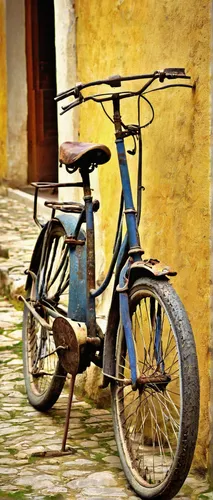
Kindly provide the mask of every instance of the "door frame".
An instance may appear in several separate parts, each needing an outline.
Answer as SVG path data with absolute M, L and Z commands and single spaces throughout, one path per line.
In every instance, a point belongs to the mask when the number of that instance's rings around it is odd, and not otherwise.
M 40 90 L 39 73 L 38 69 L 40 64 L 39 55 L 39 24 L 37 4 L 38 0 L 25 0 L 26 38 L 26 55 L 27 77 L 27 91 L 28 114 L 27 120 L 28 158 L 28 182 L 36 181 L 40 180 L 51 181 L 57 180 L 58 176 L 58 158 L 57 154 L 58 146 L 58 130 L 53 138 L 47 136 L 44 129 L 44 93 Z M 56 73 L 55 75 L 55 86 L 56 84 Z M 54 1 L 52 0 L 53 6 L 54 9 Z M 55 19 L 52 20 L 55 24 Z M 48 179 L 48 176 L 53 177 Z M 55 46 L 55 39 L 53 45 Z
M 27 72 L 27 76 L 28 98 L 27 96 L 28 104 L 28 116 L 27 120 L 28 136 L 28 181 L 31 182 L 37 178 L 36 157 L 36 116 L 35 99 L 33 99 L 33 58 L 32 45 L 33 41 L 32 20 L 32 12 L 33 8 L 31 0 L 25 0 L 26 29 L 26 50 Z M 37 15 L 35 20 L 36 26 L 37 30 Z

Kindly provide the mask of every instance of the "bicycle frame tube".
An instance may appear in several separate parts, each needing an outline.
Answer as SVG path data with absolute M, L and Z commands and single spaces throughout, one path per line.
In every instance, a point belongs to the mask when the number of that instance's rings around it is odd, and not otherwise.
M 133 257 L 133 261 L 141 260 L 141 255 L 143 252 L 140 245 L 139 237 L 137 227 L 137 219 L 136 217 L 137 213 L 134 207 L 131 187 L 127 161 L 125 148 L 124 141 L 124 134 L 122 130 L 122 125 L 120 111 L 120 103 L 119 98 L 115 95 L 113 100 L 114 112 L 114 116 L 116 143 L 117 152 L 122 186 L 125 205 L 125 215 L 126 219 L 127 229 L 129 244 L 129 255 Z
M 86 225 L 87 247 L 87 270 L 86 274 L 87 290 L 87 314 L 86 312 L 87 322 L 88 336 L 92 337 L 96 336 L 96 324 L 95 303 L 95 299 L 91 292 L 95 287 L 95 248 L 94 225 L 93 200 L 91 194 L 90 182 L 89 177 L 89 171 L 88 166 L 84 166 L 86 167 L 79 170 L 81 174 L 83 182 L 84 195 L 86 218 Z
M 125 148 L 123 139 L 117 139 L 116 142 L 117 151 L 121 178 L 124 196 L 125 204 L 125 212 L 129 245 L 129 255 L 132 255 L 134 261 L 141 260 L 141 255 L 142 251 L 140 247 L 139 238 L 137 228 L 136 215 L 137 213 L 134 207 L 133 202 L 130 181 L 126 156 Z

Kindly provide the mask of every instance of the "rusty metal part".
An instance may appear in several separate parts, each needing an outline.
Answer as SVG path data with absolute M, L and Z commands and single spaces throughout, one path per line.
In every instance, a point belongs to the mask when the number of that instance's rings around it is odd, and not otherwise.
M 119 95 L 115 93 L 112 97 L 113 98 L 113 102 L 114 112 L 113 118 L 115 129 L 115 133 L 116 139 L 118 139 L 122 136 L 122 132 L 121 119 L 120 110 Z
M 164 275 L 174 276 L 178 273 L 177 272 L 171 269 L 170 266 L 166 265 L 159 261 L 160 260 L 149 258 L 151 259 L 135 262 L 132 264 L 131 269 L 142 268 L 146 270 L 151 272 L 154 276 L 166 276 Z
M 116 290 L 119 292 L 123 292 L 127 290 L 129 286 L 129 282 L 131 282 L 132 271 L 136 269 L 140 271 L 141 269 L 142 274 L 148 275 L 147 274 L 147 272 L 155 276 L 155 277 L 170 276 L 174 276 L 178 273 L 177 272 L 172 270 L 169 266 L 164 264 L 158 260 L 156 259 L 150 259 L 146 260 L 141 260 L 131 263 L 130 269 L 126 273 L 123 286 L 117 285 Z M 137 248 L 136 251 L 138 251 Z M 134 252 L 134 247 L 133 250 Z
M 70 386 L 69 396 L 67 405 L 66 416 L 64 432 L 62 443 L 61 453 L 67 452 L 66 451 L 66 444 L 69 426 L 69 423 L 71 408 L 73 398 L 74 388 L 76 375 L 77 371 L 75 374 L 73 373 L 71 381 Z
M 86 267 L 86 272 L 87 276 L 86 285 L 86 293 L 87 297 L 86 314 L 88 334 L 89 337 L 96 337 L 96 325 L 95 302 L 95 298 L 91 295 L 90 291 L 95 288 L 95 251 L 94 228 L 94 223 L 93 202 L 91 194 L 90 181 L 88 168 L 83 168 L 83 165 L 80 169 L 80 173 L 82 177 L 84 189 L 84 197 L 86 217 L 86 234 L 87 244 Z
M 62 442 L 61 450 L 54 450 L 42 452 L 35 452 L 32 456 L 48 458 L 53 457 L 58 457 L 72 454 L 76 453 L 76 450 L 70 447 L 66 447 L 66 445 L 69 427 L 70 415 L 73 398 L 74 388 L 76 375 L 78 370 L 79 360 L 79 354 L 78 343 L 74 331 L 71 326 L 66 319 L 60 317 L 56 318 L 53 324 L 53 334 L 56 346 L 59 340 L 63 346 L 59 345 L 57 346 L 62 350 L 59 353 L 59 358 L 62 365 L 67 372 L 72 374 L 67 405 L 65 422 L 64 431 Z M 66 352 L 63 352 L 65 348 Z
M 82 246 L 85 245 L 85 240 L 78 240 L 74 238 L 71 236 L 67 236 L 65 240 L 65 243 L 69 244 L 70 246 L 74 246 L 74 247 L 78 245 Z
M 61 449 L 60 451 L 56 450 L 34 453 L 32 456 L 47 457 L 59 457 L 65 455 L 73 454 L 77 451 L 70 447 L 66 448 L 66 444 L 69 427 L 70 415 L 73 397 L 75 381 L 77 370 L 75 373 L 73 369 L 72 377 L 70 385 L 69 395 L 67 404 L 66 415 L 64 430 Z M 60 323 L 56 320 L 58 324 Z M 60 319 L 62 318 L 57 318 Z
M 59 187 L 83 187 L 83 186 L 82 182 L 62 183 L 55 183 L 39 181 L 40 182 L 32 182 L 31 185 L 37 189 L 45 189 L 43 190 L 50 189 L 56 189 Z
M 46 201 L 45 200 L 44 205 L 53 210 L 58 210 L 69 213 L 81 213 L 84 209 L 84 205 L 82 204 L 70 201 L 71 202 L 62 202 L 50 201 Z
M 137 378 L 137 385 L 154 384 L 158 385 L 159 384 L 167 384 L 171 381 L 171 377 L 168 375 L 155 372 L 157 373 L 151 374 L 153 375 L 147 376 L 141 375 L 141 376 Z
M 66 165 L 70 165 L 78 163 L 78 164 L 86 162 L 88 166 L 92 163 L 99 164 L 103 164 L 109 161 L 110 157 L 111 157 L 111 153 L 108 147 L 104 145 L 100 144 L 91 143 L 75 142 L 65 141 L 67 142 L 62 143 L 60 147 L 59 154 L 59 161 Z
M 30 184 L 34 187 L 35 187 L 34 204 L 33 214 L 33 218 L 35 222 L 39 227 L 40 229 L 44 226 L 43 225 L 39 220 L 37 216 L 37 209 L 38 193 L 39 189 L 56 189 L 59 187 L 83 187 L 83 186 L 82 182 L 72 183 L 58 183 L 40 182 L 35 182 Z M 52 217 L 54 217 L 54 208 L 53 211 Z
M 47 314 L 55 319 L 55 320 L 52 326 L 36 311 L 35 307 L 28 302 L 23 296 L 18 296 L 19 300 L 22 300 L 28 309 L 36 319 L 40 323 L 42 327 L 48 329 L 49 331 L 53 331 L 53 325 L 55 329 L 62 328 L 66 329 L 74 339 L 74 335 L 78 345 L 85 344 L 91 340 L 87 335 L 87 328 L 85 323 L 76 321 L 66 318 L 55 309 L 47 307 L 45 304 L 39 304 Z M 56 350 L 50 353 L 48 356 L 59 350 L 69 350 L 70 348 L 69 343 L 59 342 L 58 338 L 56 346 Z M 95 337 L 92 341 L 95 345 L 99 346 L 99 338 Z M 56 322 L 56 320 L 61 320 L 61 327 L 59 321 Z
M 69 427 L 70 415 L 73 397 L 76 374 L 76 373 L 72 375 L 72 377 L 70 385 L 68 401 L 67 403 L 66 416 L 63 436 L 61 450 L 53 450 L 41 452 L 35 452 L 30 456 L 46 458 L 65 456 L 63 455 L 68 455 L 76 453 L 76 450 L 70 447 L 66 447 L 67 438 Z
M 69 348 L 70 347 L 66 346 L 59 345 L 58 347 L 46 355 L 42 356 L 40 356 L 40 359 L 44 359 L 50 356 L 51 355 L 56 354 L 54 353 L 59 353 L 60 350 L 68 350 Z
M 87 292 L 88 308 L 87 312 L 88 316 L 88 337 L 96 337 L 96 329 L 95 306 L 95 298 L 91 296 L 90 290 L 95 288 L 95 258 L 94 254 L 95 250 L 94 243 L 94 232 L 93 228 L 89 229 L 87 228 Z
M 101 346 L 102 342 L 100 338 L 98 337 L 87 337 L 86 342 L 93 345 L 98 347 Z
M 162 385 L 162 387 L 166 385 L 171 381 L 171 377 L 169 375 L 165 374 L 158 373 L 154 373 L 153 375 L 147 376 L 142 375 L 136 379 L 136 388 L 140 388 L 142 386 L 151 384 L 153 387 L 153 385 L 160 386 Z M 123 378 L 124 379 L 117 377 L 104 373 L 103 372 L 103 376 L 111 379 L 120 383 L 124 386 L 128 386 L 132 385 L 132 381 L 131 379 Z M 104 388 L 106 386 L 102 385 L 101 384 L 100 388 Z
M 54 320 L 52 328 L 53 332 L 53 335 L 56 347 L 62 346 L 67 349 L 60 349 L 58 352 L 58 356 L 61 364 L 67 373 L 69 373 L 75 376 L 78 370 L 79 362 L 79 348 L 77 339 L 74 330 L 67 320 L 63 317 L 59 317 Z
M 35 452 L 31 454 L 31 457 L 50 458 L 60 457 L 62 456 L 71 455 L 77 453 L 77 450 L 73 449 L 75 448 L 67 447 L 65 451 L 53 450 L 44 451 L 40 452 Z

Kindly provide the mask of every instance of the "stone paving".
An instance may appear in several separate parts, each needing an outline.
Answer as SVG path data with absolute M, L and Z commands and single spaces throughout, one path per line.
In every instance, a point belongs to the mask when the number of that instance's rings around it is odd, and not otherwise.
M 42 414 L 33 409 L 28 403 L 25 393 L 22 371 L 21 344 L 21 332 L 22 312 L 14 307 L 14 301 L 9 300 L 2 292 L 0 299 L 0 463 L 0 499 L 12 499 L 19 500 L 26 499 L 45 500 L 49 499 L 58 500 L 68 499 L 77 500 L 123 500 L 121 499 L 134 500 L 138 498 L 130 488 L 124 476 L 116 450 L 110 410 L 97 408 L 90 402 L 75 397 L 71 417 L 68 443 L 75 449 L 75 454 L 58 458 L 48 458 L 32 457 L 32 452 L 48 450 L 60 449 L 63 431 L 67 398 L 67 386 L 54 407 L 47 413 Z M 1 228 L 0 269 L 4 270 L 3 276 L 8 272 L 11 280 L 15 285 L 15 290 L 23 284 L 22 272 L 27 266 L 31 251 L 37 233 L 36 226 L 30 225 L 32 211 L 15 201 L 0 196 L 0 224 Z M 180 499 L 213 499 L 213 493 L 208 490 L 208 484 L 204 479 L 190 475 L 182 489 L 176 497 Z

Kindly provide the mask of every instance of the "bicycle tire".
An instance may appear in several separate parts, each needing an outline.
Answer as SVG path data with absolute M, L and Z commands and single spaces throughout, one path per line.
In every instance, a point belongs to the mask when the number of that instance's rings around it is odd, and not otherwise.
M 130 484 L 138 495 L 143 499 L 154 499 L 171 500 L 179 490 L 187 477 L 193 457 L 197 437 L 199 416 L 199 378 L 196 351 L 192 330 L 183 305 L 169 282 L 140 277 L 132 286 L 129 293 L 129 303 L 139 374 L 144 382 L 134 392 L 131 385 L 125 385 L 121 381 L 113 382 L 111 386 L 112 398 L 112 406 L 114 429 L 117 446 L 124 472 Z M 130 377 L 128 356 L 123 328 L 119 326 L 116 349 L 116 377 L 120 379 Z M 160 382 L 160 372 L 164 379 L 164 383 Z
M 24 308 L 22 336 L 23 340 L 23 362 L 25 383 L 28 399 L 32 406 L 40 411 L 47 411 L 55 404 L 63 388 L 66 377 L 66 372 L 59 362 L 57 353 L 53 353 L 56 347 L 52 333 L 47 329 L 41 326 L 26 306 Z M 65 236 L 65 232 L 62 225 L 58 221 L 53 221 L 42 248 L 38 247 L 37 251 L 34 255 L 34 260 L 37 266 L 32 269 L 36 276 L 35 284 L 31 279 L 27 292 L 27 300 L 30 300 L 33 285 L 38 293 L 42 294 L 42 298 L 54 304 L 53 296 L 57 296 L 57 301 L 55 298 L 55 305 L 60 306 L 62 298 L 58 286 L 60 283 L 60 274 L 64 273 L 64 282 L 68 280 L 69 270 L 67 265 L 66 274 L 61 262 L 63 259 L 66 246 L 64 242 Z M 39 295 L 34 305 L 47 322 L 51 323 L 53 320 L 40 305 Z M 69 264 L 69 259 L 67 256 L 67 264 Z M 66 317 L 65 306 L 64 308 L 64 314 Z M 38 289 L 42 289 L 41 293 Z

